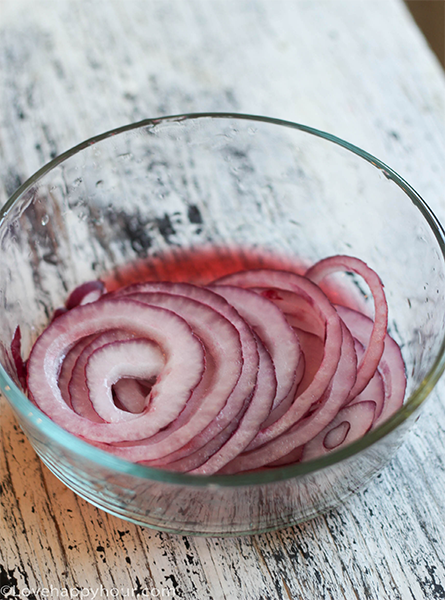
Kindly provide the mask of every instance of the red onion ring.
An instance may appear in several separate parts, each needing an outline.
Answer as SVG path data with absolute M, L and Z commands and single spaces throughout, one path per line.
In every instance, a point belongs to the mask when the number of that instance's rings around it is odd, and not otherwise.
M 36 341 L 29 358 L 28 383 L 34 402 L 51 418 L 70 432 L 92 441 L 111 442 L 142 439 L 154 434 L 166 426 L 178 416 L 202 378 L 205 368 L 205 358 L 202 344 L 185 321 L 170 311 L 142 304 L 133 300 L 107 299 L 77 307 L 61 316 L 50 325 Z M 60 366 L 67 351 L 82 338 L 106 329 L 121 329 L 158 343 L 166 357 L 165 367 L 153 388 L 150 409 L 132 421 L 131 427 L 118 423 L 95 423 L 73 412 L 63 399 L 57 385 Z
M 305 276 L 317 283 L 333 272 L 342 271 L 354 272 L 361 276 L 368 285 L 373 296 L 375 313 L 372 333 L 364 355 L 358 367 L 357 380 L 350 393 L 350 398 L 354 397 L 366 387 L 377 368 L 383 352 L 388 320 L 388 309 L 382 283 L 377 274 L 358 258 L 346 256 L 337 256 L 324 259 L 320 261 L 306 272 Z

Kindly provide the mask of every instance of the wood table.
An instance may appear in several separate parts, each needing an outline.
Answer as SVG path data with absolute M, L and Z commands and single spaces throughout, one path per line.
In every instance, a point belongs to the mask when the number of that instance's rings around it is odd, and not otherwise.
M 142 118 L 188 112 L 212 111 L 245 112 L 301 122 L 335 134 L 375 154 L 409 181 L 445 223 L 445 76 L 401 0 L 40 0 L 0 0 L 0 204 L 28 177 L 57 154 L 98 133 Z M 445 415 L 443 382 L 428 402 L 420 419 L 389 466 L 363 491 L 336 510 L 304 524 L 274 533 L 234 539 L 180 537 L 143 529 L 102 512 L 76 496 L 43 467 L 2 399 L 1 410 L 0 488 L 0 598 L 117 598 L 174 597 L 188 599 L 413 600 L 445 598 Z

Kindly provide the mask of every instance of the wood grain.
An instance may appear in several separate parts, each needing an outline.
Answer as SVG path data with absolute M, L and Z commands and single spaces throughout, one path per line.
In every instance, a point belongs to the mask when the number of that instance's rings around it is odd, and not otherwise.
M 146 117 L 202 110 L 248 112 L 298 121 L 330 131 L 374 153 L 402 174 L 426 199 L 441 219 L 445 219 L 445 77 L 400 0 L 210 0 L 131 0 L 127 2 L 98 0 L 1 0 L 0 5 L 0 198 L 1 204 L 25 178 L 58 153 L 99 132 Z M 441 384 L 400 451 L 380 476 L 338 510 L 304 524 L 280 532 L 240 539 L 186 538 L 145 530 L 102 512 L 70 492 L 40 463 L 17 425 L 9 407 L 2 400 L 0 467 L 0 597 L 43 598 L 44 587 L 82 597 L 175 597 L 188 599 L 413 600 L 445 598 L 445 411 Z

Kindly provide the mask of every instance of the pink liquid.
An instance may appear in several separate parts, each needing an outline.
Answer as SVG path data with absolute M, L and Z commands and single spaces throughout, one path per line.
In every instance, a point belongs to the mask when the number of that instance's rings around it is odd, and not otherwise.
M 186 282 L 204 285 L 227 274 L 243 270 L 264 268 L 288 270 L 298 273 L 303 274 L 310 265 L 295 257 L 291 258 L 261 250 L 244 248 L 233 248 L 209 246 L 195 249 L 181 249 L 135 262 L 116 268 L 113 274 L 102 278 L 109 292 L 129 284 L 144 281 L 157 281 Z

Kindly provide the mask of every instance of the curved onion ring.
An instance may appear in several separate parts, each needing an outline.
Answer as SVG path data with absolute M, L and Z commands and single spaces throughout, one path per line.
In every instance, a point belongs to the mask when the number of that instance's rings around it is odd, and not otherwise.
M 180 414 L 204 374 L 205 362 L 202 344 L 185 321 L 171 311 L 142 304 L 132 300 L 108 299 L 79 306 L 62 315 L 49 326 L 37 340 L 30 354 L 28 368 L 28 385 L 33 401 L 50 417 L 70 432 L 92 441 L 109 442 L 114 441 L 137 440 L 154 434 L 167 425 Z M 129 424 L 92 422 L 71 410 L 63 399 L 57 384 L 60 366 L 67 351 L 82 338 L 106 329 L 121 329 L 156 342 L 162 350 L 166 358 L 165 366 L 153 387 L 149 409 Z

